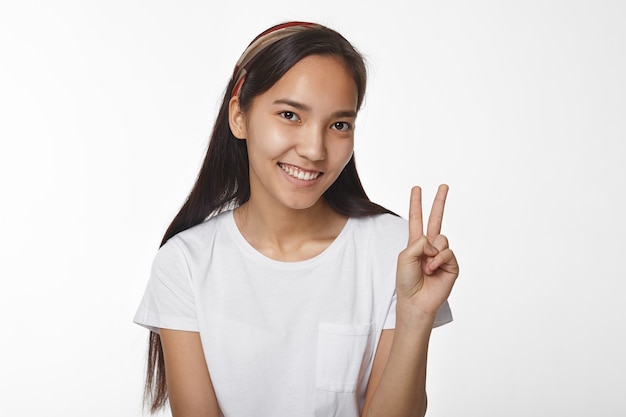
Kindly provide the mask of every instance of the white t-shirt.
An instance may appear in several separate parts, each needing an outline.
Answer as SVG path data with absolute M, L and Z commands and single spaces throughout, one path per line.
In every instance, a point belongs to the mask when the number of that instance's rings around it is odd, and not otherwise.
M 398 253 L 406 246 L 408 227 L 406 220 L 388 214 L 359 218 L 350 218 L 339 235 L 325 251 L 310 259 L 297 262 L 281 262 L 267 258 L 248 243 L 237 228 L 230 210 L 170 238 L 157 253 L 144 297 L 133 321 L 154 331 L 163 328 L 199 332 L 206 360 L 220 408 L 225 417 L 359 416 L 381 330 L 395 327 L 395 274 Z M 452 321 L 451 312 L 446 301 L 437 315 L 435 326 Z

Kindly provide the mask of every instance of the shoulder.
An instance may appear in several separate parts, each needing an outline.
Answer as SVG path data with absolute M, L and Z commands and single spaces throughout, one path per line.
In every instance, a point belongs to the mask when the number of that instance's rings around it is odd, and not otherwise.
M 169 239 L 159 250 L 157 254 L 157 259 L 167 262 L 168 260 L 183 261 L 188 264 L 193 263 L 197 260 L 198 256 L 206 252 L 214 245 L 216 240 L 225 227 L 230 212 L 224 212 L 188 229 L 178 233 Z
M 218 233 L 223 230 L 232 213 L 227 211 L 210 218 L 199 224 L 191 227 L 171 237 L 166 244 L 172 243 L 184 248 L 188 248 L 190 249 L 205 245 L 211 241 Z
M 352 219 L 356 225 L 357 233 L 369 235 L 369 238 L 383 245 L 388 244 L 394 245 L 400 242 L 405 245 L 408 238 L 408 222 L 401 217 L 390 214 L 382 214 Z
M 391 214 L 382 214 L 380 215 L 372 216 L 370 217 L 377 231 L 378 230 L 384 230 L 390 233 L 396 234 L 407 235 L 408 237 L 408 222 L 404 218 Z
M 408 224 L 406 220 L 400 217 L 390 214 L 382 214 L 358 218 L 352 218 L 353 225 L 355 244 L 366 252 L 369 262 L 377 263 L 388 258 L 395 265 L 398 254 L 406 247 L 408 236 Z

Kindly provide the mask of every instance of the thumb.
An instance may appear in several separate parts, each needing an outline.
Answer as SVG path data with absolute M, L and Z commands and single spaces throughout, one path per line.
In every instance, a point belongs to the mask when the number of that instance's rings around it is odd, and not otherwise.
M 423 257 L 432 257 L 436 256 L 439 252 L 439 250 L 431 244 L 425 236 L 421 236 L 416 240 L 411 243 L 400 253 L 399 258 L 400 262 L 407 264 L 414 263 L 421 263 Z

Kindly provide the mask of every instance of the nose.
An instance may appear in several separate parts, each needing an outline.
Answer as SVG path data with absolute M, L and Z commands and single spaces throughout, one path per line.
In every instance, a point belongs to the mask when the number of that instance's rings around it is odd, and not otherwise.
M 309 128 L 303 130 L 296 147 L 297 154 L 302 157 L 311 161 L 320 161 L 325 159 L 327 155 L 325 132 L 324 128 L 313 126 L 309 126 Z

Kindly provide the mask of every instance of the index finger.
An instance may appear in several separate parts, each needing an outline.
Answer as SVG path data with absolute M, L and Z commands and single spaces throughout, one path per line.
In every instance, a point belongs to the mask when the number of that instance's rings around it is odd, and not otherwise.
M 441 184 L 438 189 L 433 203 L 429 217 L 427 229 L 427 237 L 430 242 L 437 236 L 441 233 L 441 229 L 444 211 L 445 203 L 447 195 L 449 188 L 447 184 Z
M 409 245 L 423 235 L 422 203 L 421 198 L 421 188 L 418 186 L 414 186 L 411 191 L 410 203 L 409 212 Z

